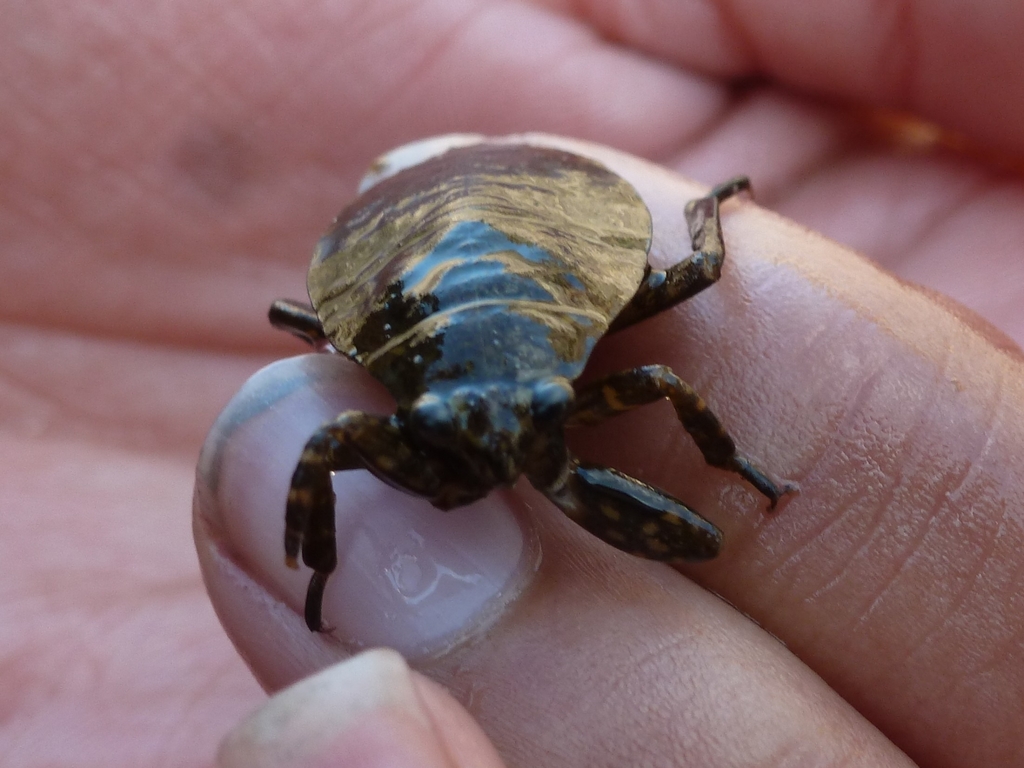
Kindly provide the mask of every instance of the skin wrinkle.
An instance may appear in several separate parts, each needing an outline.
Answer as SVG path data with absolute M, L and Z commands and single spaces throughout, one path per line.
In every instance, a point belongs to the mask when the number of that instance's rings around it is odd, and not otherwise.
M 14 185 L 0 184 L 0 222 L 10 219 L 10 231 L 14 230 L 14 222 L 21 218 L 21 214 L 28 218 L 30 223 L 39 226 L 47 226 L 58 217 L 59 201 L 45 194 L 33 193 L 31 177 L 24 179 L 29 194 L 8 194 L 7 189 L 13 191 Z M 19 81 L 4 84 L 13 89 L 18 89 L 13 100 L 18 107 L 12 111 L 14 119 L 25 124 L 12 126 L 11 135 L 38 137 L 56 147 L 64 144 L 49 138 L 58 122 L 43 115 L 44 103 L 31 98 L 28 88 L 21 90 Z M 17 159 L 20 153 L 12 153 L 13 158 L 4 158 L 5 175 L 18 176 Z M 66 158 L 70 161 L 73 153 L 69 151 Z
M 829 439 L 818 452 L 818 456 L 811 468 L 801 478 L 801 482 L 813 487 L 819 484 L 817 474 L 823 471 L 827 477 L 832 475 L 825 468 L 834 460 L 830 454 L 839 453 L 841 463 L 845 452 L 837 446 L 840 437 L 848 433 L 847 425 L 861 412 L 861 406 L 884 372 L 884 366 L 878 365 L 872 373 L 863 378 L 838 424 L 829 433 Z M 848 503 L 843 511 L 837 516 L 830 516 L 814 531 L 804 535 L 799 545 L 780 559 L 773 569 L 783 582 L 795 587 L 794 581 L 786 576 L 788 569 L 800 573 L 803 569 L 802 558 L 817 544 L 825 539 L 827 534 L 842 527 L 849 518 L 864 519 L 855 503 Z M 827 587 L 846 570 L 847 562 L 832 570 L 832 577 L 826 580 Z M 879 508 L 871 521 L 877 522 L 884 513 Z M 813 597 L 813 593 L 804 595 L 797 600 L 802 601 Z M 813 553 L 808 556 L 812 562 L 816 559 Z M 869 524 L 866 529 L 873 530 Z M 849 492 L 844 488 L 840 490 Z
M 1004 506 L 998 512 L 996 530 L 986 541 L 976 559 L 976 564 L 969 569 L 969 575 L 951 597 L 948 606 L 927 626 L 923 628 L 917 641 L 911 644 L 910 657 L 922 650 L 925 644 L 958 616 L 963 615 L 965 604 L 977 585 L 986 575 L 987 567 L 997 547 L 1000 533 L 1005 527 L 1007 512 Z M 971 462 L 969 471 L 958 489 L 966 484 L 966 478 L 977 474 L 992 444 L 994 434 L 999 422 L 998 414 L 1003 410 L 1005 376 L 999 382 L 993 416 L 987 431 L 988 437 L 978 456 Z M 956 514 L 948 501 L 951 494 L 947 493 L 945 508 L 950 510 L 951 514 Z M 908 559 L 901 571 L 910 566 L 911 558 Z M 971 673 L 965 669 L 960 671 L 963 677 Z M 936 517 L 942 513 L 940 509 Z
M 731 35 L 733 42 L 733 51 L 740 51 L 742 58 L 742 62 L 733 68 L 734 76 L 740 73 L 751 75 L 768 72 L 769 68 L 764 65 L 766 58 L 759 49 L 755 41 L 756 36 L 750 31 L 744 23 L 744 15 L 736 9 L 736 0 L 711 0 L 711 5 L 715 7 L 722 22 L 722 26 L 726 33 Z
M 991 190 L 996 180 L 983 177 L 967 185 L 961 194 L 944 206 L 933 208 L 929 214 L 906 239 L 913 244 L 906 254 L 906 258 L 912 258 L 923 255 L 932 247 L 932 242 L 938 238 L 934 233 L 945 223 L 952 222 L 957 215 L 966 214 L 968 208 L 985 197 Z M 894 252 L 886 252 L 883 245 L 881 251 L 870 254 L 884 264 L 886 260 L 900 255 Z
M 988 684 L 977 675 L 970 675 L 963 670 L 946 668 L 937 685 L 916 697 L 916 702 L 924 715 L 928 718 L 928 711 L 940 709 L 936 703 L 951 698 L 955 700 L 969 701 L 965 707 L 970 708 L 976 705 L 985 708 L 995 708 L 1006 711 L 1012 711 L 1018 706 L 1019 698 L 1011 693 L 1008 697 L 1004 691 L 993 692 L 993 686 Z M 958 737 L 969 742 L 972 738 L 979 740 L 988 737 L 986 726 L 978 726 L 968 718 L 957 718 L 951 729 L 962 735 Z M 928 658 L 922 658 L 916 668 L 927 670 L 931 665 Z M 1020 739 L 1014 739 L 1014 754 L 1021 754 Z M 894 737 L 902 737 L 903 726 L 896 726 Z M 912 660 L 915 654 L 909 654 L 907 660 Z M 1006 758 L 1005 748 L 1000 758 Z
M 936 282 L 935 288 L 952 292 L 969 305 L 980 308 L 988 306 L 985 315 L 1002 324 L 1004 330 L 1016 337 L 1021 336 L 1021 322 L 1014 317 L 1014 308 L 1020 305 L 1019 291 L 1013 289 L 1019 284 L 1020 260 L 1015 254 L 1020 239 L 1019 232 L 1009 231 L 996 238 L 970 238 L 971 233 L 984 233 L 994 225 L 998 227 L 1005 216 L 1016 222 L 1014 203 L 1021 199 L 1019 184 L 1009 182 L 1006 187 L 1009 194 L 1009 200 L 994 187 L 980 198 L 989 198 L 989 204 L 984 206 L 979 198 L 963 208 L 954 219 L 942 222 L 929 234 L 928 247 L 915 249 L 901 271 L 911 279 L 929 282 L 937 260 L 939 273 L 955 264 L 964 264 L 963 269 L 968 270 L 962 281 L 946 279 Z M 993 259 L 993 265 L 990 269 L 1003 275 L 1001 284 L 984 285 L 967 265 L 975 262 L 979 256 Z M 959 247 L 956 251 L 943 246 L 943 239 L 956 241 Z M 995 342 L 998 347 L 1007 345 Z
M 451 51 L 458 52 L 463 40 L 473 43 L 472 36 L 467 33 L 476 25 L 480 25 L 492 17 L 500 17 L 508 14 L 510 9 L 515 9 L 516 5 L 485 5 L 481 3 L 463 3 L 460 7 L 469 8 L 461 17 L 449 22 L 450 28 L 445 33 L 437 35 L 439 42 L 431 46 L 424 56 L 423 61 L 414 66 L 405 67 L 413 76 L 404 79 L 398 78 L 385 97 L 374 98 L 378 106 L 366 113 L 360 121 L 360 125 L 372 125 L 377 122 L 386 124 L 391 121 L 383 119 L 384 115 L 406 105 L 407 100 L 416 105 L 419 94 L 430 90 L 427 86 L 434 74 L 443 74 L 443 69 L 436 66 L 444 61 L 444 57 Z M 374 139 L 376 132 L 364 133 L 356 126 L 353 131 L 355 136 L 363 135 L 368 136 L 375 147 L 380 142 Z M 434 127 L 435 131 L 451 130 L 461 122 L 454 125 L 449 121 L 445 121 Z M 431 24 L 436 24 L 436 14 L 431 17 Z M 411 34 L 420 27 L 411 25 Z M 475 125 L 476 129 L 483 129 L 482 125 Z M 418 34 L 414 41 L 419 43 Z M 523 77 L 517 73 L 517 80 Z M 451 10 L 451 6 L 446 6 L 446 10 Z
M 907 554 L 900 557 L 895 570 L 892 575 L 884 579 L 884 586 L 865 608 L 852 611 L 853 625 L 870 616 L 874 608 L 894 585 L 897 578 L 907 567 L 914 553 L 940 514 L 939 509 L 930 514 L 919 532 L 902 547 Z M 880 513 L 875 519 L 881 521 L 890 509 L 904 509 L 909 505 L 896 503 L 897 498 L 901 496 L 900 489 L 909 490 L 912 484 L 907 482 L 908 474 L 912 478 L 916 474 L 912 469 L 908 471 L 902 464 L 898 464 L 894 472 L 886 494 L 886 499 L 877 505 Z M 916 407 L 916 417 L 900 440 L 901 448 L 898 452 L 904 454 L 913 454 L 913 446 L 919 444 L 915 437 L 926 426 L 931 404 L 923 404 Z M 870 550 L 881 540 L 888 536 L 888 532 L 884 532 L 884 526 L 878 525 L 869 527 L 868 534 L 857 548 L 847 558 L 839 574 L 851 563 Z M 812 595 L 812 600 L 824 594 L 819 590 Z M 850 513 L 854 511 L 856 505 L 850 505 Z
M 803 337 L 803 354 L 797 356 L 812 359 L 815 355 L 810 351 L 834 338 L 839 338 L 841 318 L 844 324 L 849 322 L 836 311 L 828 315 L 825 322 L 821 324 L 808 336 Z M 775 539 L 775 534 L 763 518 L 758 528 L 752 532 L 752 540 L 755 550 L 762 548 L 770 552 Z M 799 479 L 803 482 L 809 482 L 816 475 L 823 460 L 829 443 L 826 443 L 822 450 L 817 451 L 813 463 L 808 466 Z M 806 548 L 806 543 L 779 562 L 764 568 L 762 572 L 765 579 L 774 573 L 779 573 L 790 559 L 796 561 L 801 551 Z M 838 428 L 829 430 L 829 434 L 835 435 L 839 432 Z M 774 444 L 770 439 L 767 444 Z M 757 562 L 762 563 L 760 556 Z
M 955 604 L 950 606 L 908 641 L 906 651 L 891 660 L 890 668 L 896 669 L 900 664 L 912 664 L 919 659 L 922 665 L 927 662 L 927 657 L 935 655 L 926 648 L 937 637 L 939 646 L 948 645 L 948 640 L 941 639 L 940 634 L 943 630 L 948 631 L 948 626 L 960 611 L 963 601 L 982 575 L 984 564 L 984 554 L 974 574 L 957 593 Z M 956 667 L 948 670 L 942 677 L 938 689 L 930 693 L 934 699 L 941 699 L 951 692 L 965 688 L 969 677 L 976 674 L 962 668 Z M 868 621 L 870 617 L 865 615 L 864 623 Z M 879 601 L 884 596 L 880 594 Z
M 841 125 L 834 117 L 829 127 L 832 140 L 804 166 L 788 177 L 774 190 L 770 190 L 764 206 L 774 209 L 780 208 L 785 199 L 778 197 L 779 193 L 792 195 L 794 190 L 802 187 L 808 179 L 825 174 L 830 170 L 854 147 L 863 140 L 850 125 Z M 815 115 L 814 120 L 820 122 L 824 116 Z
M 873 28 L 880 29 L 884 26 L 886 30 L 877 35 L 879 42 L 875 49 L 887 52 L 887 61 L 880 61 L 876 83 L 880 92 L 894 94 L 893 101 L 898 104 L 912 105 L 916 99 L 911 84 L 918 81 L 914 76 L 915 63 L 918 58 L 910 48 L 913 25 L 913 0 L 899 0 L 896 6 L 886 0 L 876 0 L 874 9 L 866 14 L 873 19 Z M 743 0 L 715 0 L 714 5 L 718 8 L 725 27 L 738 43 L 746 60 L 737 67 L 746 74 L 771 73 L 775 68 L 769 64 L 773 56 L 758 50 L 756 29 L 745 23 L 746 15 L 736 7 Z M 892 20 L 884 25 L 877 22 L 886 17 Z
M 1015 662 L 1019 659 L 1024 648 L 1024 634 L 1011 632 L 1002 643 L 992 649 L 985 662 L 964 670 L 963 676 L 965 680 L 980 678 L 988 673 L 998 671 L 996 667 Z M 1009 579 L 1011 583 L 1019 586 L 1024 580 L 1024 562 L 1013 570 Z M 1014 591 L 1019 595 L 1019 589 Z
M 605 39 L 618 45 L 629 42 L 617 30 L 627 29 L 631 20 L 636 15 L 636 7 L 640 4 L 629 0 L 611 0 L 605 3 L 593 3 L 586 0 L 568 0 L 565 10 L 574 21 L 584 19 L 590 22 L 590 26 Z
M 680 137 L 678 144 L 674 148 L 673 155 L 664 159 L 664 164 L 671 168 L 678 168 L 682 159 L 693 151 L 694 146 L 706 141 L 715 136 L 716 132 L 731 121 L 742 109 L 746 101 L 745 94 L 733 95 L 724 98 L 719 109 L 686 137 Z M 726 248 L 728 248 L 728 228 L 726 224 L 726 215 L 723 211 L 722 218 L 722 225 L 726 242 Z M 716 184 L 721 179 L 716 179 L 708 184 Z M 753 194 L 757 195 L 757 189 L 752 186 Z
M 877 49 L 885 53 L 879 59 L 877 80 L 880 92 L 888 93 L 893 103 L 913 106 L 915 101 L 914 94 L 921 89 L 913 87 L 921 81 L 918 72 L 920 65 L 919 43 L 915 34 L 917 14 L 914 0 L 876 0 L 868 15 L 875 20 L 889 18 L 889 23 L 884 25 L 885 29 L 879 33 L 880 44 Z
M 818 602 L 843 584 L 851 565 L 877 541 L 879 526 L 877 524 L 884 518 L 886 505 L 877 505 L 879 512 L 871 518 L 864 518 L 855 504 L 849 504 L 847 509 L 821 530 L 821 538 L 836 528 L 841 528 L 851 519 L 862 520 L 863 532 L 855 541 L 851 541 L 852 548 L 846 548 L 841 559 L 834 559 L 835 566 L 829 574 L 824 574 L 823 584 L 801 599 L 811 603 Z M 853 625 L 863 618 L 863 612 L 855 612 L 850 618 L 849 624 Z M 813 538 L 804 548 L 808 548 L 818 542 Z
M 908 254 L 910 258 L 926 255 L 943 237 L 943 228 L 948 227 L 955 229 L 969 229 L 974 223 L 976 215 L 971 209 L 987 210 L 989 206 L 985 205 L 986 198 L 1000 199 L 1001 190 L 1017 191 L 1022 187 L 1018 179 L 1002 179 L 994 177 L 986 177 L 969 187 L 955 204 L 949 206 L 948 212 L 935 216 L 924 226 L 920 227 L 920 234 Z M 969 254 L 973 258 L 977 258 L 980 254 Z
M 991 415 L 984 430 L 986 437 L 981 447 L 973 459 L 969 461 L 966 471 L 953 487 L 945 495 L 945 505 L 952 505 L 955 500 L 968 485 L 980 472 L 980 468 L 992 447 L 997 428 L 1000 422 L 1000 415 L 1004 410 L 1006 402 L 1006 388 L 1007 373 L 1005 368 L 1000 368 L 998 374 L 995 390 L 993 395 L 994 403 L 990 408 Z M 941 377 L 947 380 L 953 355 L 951 346 L 944 363 Z
M 232 590 L 246 594 L 252 604 L 245 606 L 249 613 L 242 622 L 237 616 L 220 617 L 226 632 L 233 641 L 237 641 L 238 624 L 244 624 L 246 631 L 259 639 L 256 643 L 235 643 L 243 659 L 262 688 L 274 692 L 296 681 L 295 676 L 280 672 L 274 668 L 273 661 L 284 659 L 283 668 L 302 667 L 312 671 L 326 667 L 348 655 L 354 649 L 345 649 L 332 637 L 318 637 L 312 650 L 298 646 L 290 636 L 308 631 L 298 615 L 288 607 L 283 597 L 276 588 L 257 583 L 240 564 L 234 550 L 226 541 L 220 523 L 200 516 L 195 519 L 195 525 L 202 528 L 207 545 L 200 561 L 205 568 L 207 560 L 214 563 L 219 572 L 218 578 L 226 582 Z M 285 626 L 283 640 L 263 628 L 281 623 Z M 218 604 L 214 593 L 214 605 Z
M 907 651 L 890 660 L 889 668 L 897 668 L 902 663 L 912 663 L 916 657 L 933 655 L 926 648 L 931 638 L 936 637 L 943 628 L 948 631 L 958 615 L 962 615 L 961 609 L 973 588 L 984 575 L 986 562 L 993 549 L 995 537 L 990 537 L 987 549 L 979 553 L 977 567 L 972 567 L 969 581 L 957 590 L 955 599 L 920 632 L 903 644 Z M 964 669 L 951 670 L 942 679 L 939 692 L 930 691 L 929 696 L 933 699 L 942 698 L 942 692 L 965 689 L 965 680 L 976 676 Z M 867 625 L 876 605 L 880 604 L 884 597 L 895 588 L 895 581 L 898 575 L 906 570 L 919 557 L 915 554 L 904 562 L 897 574 L 892 577 L 860 621 L 861 626 Z M 930 528 L 941 513 L 936 513 L 928 519 Z M 950 641 L 943 642 L 939 640 L 938 646 L 948 646 Z M 981 463 L 980 459 L 972 465 L 976 468 Z M 920 663 L 927 664 L 927 659 L 923 658 Z M 925 537 L 918 536 L 919 542 Z M 985 449 L 991 441 L 991 436 Z
M 904 545 L 905 555 L 889 566 L 889 570 L 894 569 L 889 577 L 876 573 L 876 578 L 881 578 L 881 583 L 876 586 L 873 595 L 865 595 L 866 605 L 860 609 L 852 608 L 850 616 L 844 627 L 839 627 L 839 634 L 843 634 L 844 629 L 854 631 L 858 627 L 867 626 L 874 611 L 888 593 L 895 589 L 895 581 L 913 558 L 914 551 L 927 535 L 936 515 L 931 514 L 914 537 Z M 862 556 L 870 559 L 870 550 L 880 541 L 884 541 L 886 534 L 879 533 L 883 526 L 879 525 L 869 529 L 868 533 L 854 552 L 847 557 L 843 570 Z M 879 521 L 885 518 L 885 511 L 895 505 L 891 502 L 897 497 L 898 482 L 889 493 L 889 503 L 879 505 L 881 512 L 875 519 Z M 839 586 L 843 580 L 841 570 L 829 586 L 833 588 Z M 825 590 L 820 590 L 814 593 L 813 597 L 823 596 Z
M 795 197 L 808 187 L 813 182 L 830 172 L 841 163 L 841 158 L 845 157 L 850 150 L 853 140 L 848 136 L 844 136 L 824 152 L 817 156 L 805 166 L 787 178 L 774 189 L 770 189 L 763 201 L 759 199 L 758 203 L 774 210 L 782 210 Z
M 572 720 L 567 717 L 558 722 L 560 732 L 567 735 L 567 742 L 571 745 L 576 738 L 573 734 L 587 731 L 578 727 L 579 723 L 586 723 L 607 706 L 606 702 L 615 700 L 615 694 L 629 688 L 632 681 L 662 677 L 659 673 L 660 662 L 667 660 L 675 661 L 680 668 L 685 666 L 679 659 L 692 657 L 691 653 L 686 652 L 692 645 L 692 633 L 680 630 L 637 656 L 629 658 L 628 663 L 604 670 L 602 674 L 601 687 L 606 694 L 599 699 L 588 699 L 572 710 Z M 647 758 L 657 758 L 660 754 L 646 751 L 642 740 L 630 739 L 617 745 L 620 757 L 634 765 L 646 765 Z M 714 686 L 710 684 L 701 686 L 699 678 L 704 670 L 699 664 L 696 669 L 686 670 L 698 679 L 690 686 L 690 690 L 707 690 Z M 690 736 L 696 735 L 698 744 L 704 743 L 703 735 L 708 731 L 702 728 L 694 728 L 689 731 Z M 669 753 L 678 753 L 685 748 L 689 749 L 694 745 L 677 742 Z M 654 702 L 644 702 L 647 706 L 660 710 L 669 708 L 656 706 Z M 687 691 L 681 691 L 679 700 L 687 700 Z M 644 669 L 649 669 L 655 673 L 651 677 L 645 674 Z M 604 748 L 607 744 L 590 744 L 591 747 Z M 642 700 L 637 697 L 623 696 L 625 700 Z M 679 656 L 672 655 L 673 650 L 685 651 Z
M 714 136 L 721 128 L 732 120 L 741 110 L 745 104 L 745 98 L 741 97 L 726 98 L 715 112 L 709 115 L 706 120 L 687 136 L 679 138 L 677 144 L 667 149 L 668 153 L 652 160 L 671 168 L 678 168 L 681 164 L 682 159 L 693 151 L 694 147 Z M 726 218 L 723 213 L 723 230 L 727 232 Z

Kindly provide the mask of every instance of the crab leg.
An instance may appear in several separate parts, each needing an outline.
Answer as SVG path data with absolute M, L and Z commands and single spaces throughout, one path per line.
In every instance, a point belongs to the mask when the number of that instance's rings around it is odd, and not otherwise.
M 708 195 L 688 202 L 685 211 L 693 252 L 689 257 L 666 270 L 649 269 L 635 295 L 610 325 L 609 332 L 618 331 L 686 300 L 713 284 L 719 279 L 725 256 L 719 207 L 720 203 L 741 191 L 750 191 L 750 181 L 745 177 L 737 177 L 715 187 Z
M 432 498 L 438 494 L 441 485 L 432 462 L 407 445 L 404 436 L 392 419 L 356 411 L 348 411 L 320 427 L 307 442 L 293 474 L 286 507 L 284 539 L 287 565 L 295 569 L 300 548 L 303 562 L 314 570 L 306 597 L 305 620 L 310 630 L 321 631 L 321 609 L 323 593 L 327 578 L 337 565 L 337 548 L 335 534 L 335 497 L 331 477 L 331 472 L 364 468 L 388 483 L 416 495 Z
M 718 419 L 695 390 L 664 365 L 649 365 L 613 374 L 584 386 L 577 391 L 573 412 L 566 422 L 566 426 L 593 425 L 619 414 L 664 398 L 671 400 L 680 421 L 697 445 L 708 465 L 735 472 L 745 479 L 769 500 L 772 510 L 783 495 L 795 489 L 789 484 L 777 484 L 763 471 L 736 451 L 735 443 Z
M 559 488 L 546 491 L 545 495 L 571 519 L 609 544 L 623 551 L 650 559 L 665 561 L 699 561 L 715 557 L 720 547 L 722 535 L 718 528 L 678 500 L 659 490 L 610 468 L 582 465 L 573 457 L 565 482 Z

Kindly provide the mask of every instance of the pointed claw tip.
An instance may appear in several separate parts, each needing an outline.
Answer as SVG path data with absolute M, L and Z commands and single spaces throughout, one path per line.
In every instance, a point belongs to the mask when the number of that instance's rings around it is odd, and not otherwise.
M 793 495 L 799 495 L 800 489 L 798 484 L 791 482 L 785 482 L 782 485 L 778 495 L 769 499 L 768 512 L 772 512 L 776 510 L 779 502 L 784 500 Z

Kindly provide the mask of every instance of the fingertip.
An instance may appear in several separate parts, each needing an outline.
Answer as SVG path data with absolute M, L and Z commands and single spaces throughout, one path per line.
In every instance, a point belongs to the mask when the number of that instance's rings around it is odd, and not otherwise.
M 280 674 L 286 667 L 299 675 L 312 671 L 296 647 L 285 654 L 264 652 L 284 639 L 321 657 L 320 650 L 331 649 L 334 659 L 367 647 L 390 646 L 414 659 L 438 655 L 484 630 L 515 600 L 532 578 L 540 555 L 537 537 L 514 495 L 501 493 L 445 514 L 420 499 L 389 487 L 364 471 L 339 472 L 335 475 L 338 567 L 328 575 L 289 560 L 283 545 L 286 499 L 294 466 L 308 436 L 324 422 L 352 406 L 371 412 L 386 412 L 395 406 L 357 394 L 366 373 L 341 356 L 322 354 L 284 360 L 256 373 L 225 409 L 211 431 L 198 466 L 194 511 L 196 540 L 207 587 L 224 626 L 261 681 L 273 686 L 296 678 Z
M 400 654 L 390 649 L 373 649 L 330 667 L 274 695 L 268 702 L 226 736 L 217 755 L 218 768 L 325 768 L 344 765 L 349 768 L 465 768 L 471 765 L 483 768 L 498 768 L 501 762 L 477 725 L 452 699 L 413 674 Z

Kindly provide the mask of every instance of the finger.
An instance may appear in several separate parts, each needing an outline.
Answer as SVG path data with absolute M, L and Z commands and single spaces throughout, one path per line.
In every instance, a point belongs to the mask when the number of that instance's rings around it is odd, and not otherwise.
M 605 0 L 571 4 L 561 0 L 542 0 L 541 4 L 581 18 L 605 34 L 689 69 L 729 77 L 766 76 L 802 91 L 911 111 L 970 135 L 987 146 L 1014 153 L 1019 158 L 1024 148 L 1024 107 L 1018 95 L 1024 91 L 1024 69 L 1017 51 L 1024 30 L 1024 11 L 1018 3 L 995 0 L 968 4 L 947 0 L 875 5 L 852 0 L 813 3 L 751 0 L 728 3 L 678 3 L 668 0 L 630 5 L 628 14 L 621 11 L 623 5 Z
M 357 387 L 354 366 L 337 356 L 321 355 L 282 361 L 254 376 L 217 422 L 200 464 L 195 509 L 197 544 L 207 586 L 226 630 L 261 681 L 273 690 L 366 646 L 387 645 L 403 651 L 421 671 L 450 688 L 473 713 L 508 764 L 589 768 L 627 764 L 728 765 L 770 764 L 780 754 L 814 755 L 823 765 L 910 766 L 909 761 L 778 643 L 727 606 L 665 566 L 619 555 L 553 511 L 539 494 L 496 494 L 473 505 L 443 514 L 360 473 L 341 473 L 336 479 L 340 564 L 326 586 L 323 614 L 330 634 L 310 634 L 301 615 L 309 571 L 292 572 L 283 563 L 283 511 L 290 472 L 308 434 L 327 415 L 351 407 L 388 408 Z
M 217 758 L 220 768 L 316 768 L 343 765 L 347 768 L 367 768 L 384 765 L 396 768 L 500 768 L 501 763 L 492 746 L 468 714 L 437 685 L 411 672 L 399 655 L 389 650 L 367 651 L 343 663 L 337 664 L 280 692 L 226 737 Z

